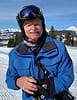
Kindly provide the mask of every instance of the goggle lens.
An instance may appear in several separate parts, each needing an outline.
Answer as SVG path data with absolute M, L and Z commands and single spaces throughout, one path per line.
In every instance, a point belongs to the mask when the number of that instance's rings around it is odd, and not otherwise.
M 29 17 L 30 15 L 31 14 L 36 17 L 36 16 L 40 16 L 41 14 L 40 8 L 39 10 L 37 7 L 28 7 L 30 8 L 27 7 L 25 8 L 21 11 L 20 10 L 19 16 L 20 20 L 24 19 Z

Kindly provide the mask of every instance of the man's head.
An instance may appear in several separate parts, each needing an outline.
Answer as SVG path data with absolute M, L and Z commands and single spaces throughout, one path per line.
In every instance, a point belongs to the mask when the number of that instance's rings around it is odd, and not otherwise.
M 25 34 L 28 38 L 28 41 L 36 41 L 42 36 L 43 32 L 42 21 L 41 20 L 37 18 L 37 19 L 30 20 L 25 22 L 23 26 Z
M 22 32 L 23 32 L 23 37 L 25 38 L 25 37 L 28 38 L 28 36 L 25 34 L 26 31 L 24 29 L 27 29 L 23 27 L 28 24 L 26 24 L 34 21 L 35 22 L 37 22 L 40 25 L 40 23 L 43 25 L 41 26 L 43 30 L 41 30 L 42 31 L 42 33 L 45 33 L 45 23 L 44 23 L 44 17 L 41 11 L 39 8 L 33 5 L 28 5 L 28 6 L 25 6 L 21 9 L 21 11 L 18 13 L 18 15 L 17 15 L 17 20 Z M 39 22 L 41 22 L 39 23 Z M 38 22 L 37 21 L 38 21 Z

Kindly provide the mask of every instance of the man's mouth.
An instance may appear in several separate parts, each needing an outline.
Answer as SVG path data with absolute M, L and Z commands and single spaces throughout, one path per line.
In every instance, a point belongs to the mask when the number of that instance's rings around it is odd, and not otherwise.
M 29 32 L 32 34 L 39 34 L 39 32 Z

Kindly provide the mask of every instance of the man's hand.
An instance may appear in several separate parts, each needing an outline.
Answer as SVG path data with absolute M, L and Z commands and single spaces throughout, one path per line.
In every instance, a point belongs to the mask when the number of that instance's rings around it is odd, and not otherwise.
M 37 84 L 36 80 L 33 79 L 35 78 L 29 77 L 21 77 L 16 80 L 16 85 L 20 88 L 26 92 L 30 94 L 34 94 L 35 91 L 37 91 L 37 87 L 36 82 Z

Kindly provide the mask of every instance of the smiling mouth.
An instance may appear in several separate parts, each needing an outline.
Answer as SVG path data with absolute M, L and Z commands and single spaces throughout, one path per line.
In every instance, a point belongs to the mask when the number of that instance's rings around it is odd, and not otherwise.
M 39 32 L 29 32 L 32 34 L 39 34 Z

